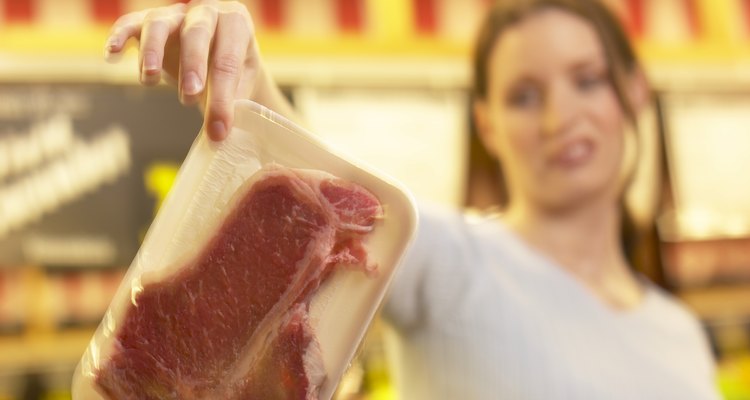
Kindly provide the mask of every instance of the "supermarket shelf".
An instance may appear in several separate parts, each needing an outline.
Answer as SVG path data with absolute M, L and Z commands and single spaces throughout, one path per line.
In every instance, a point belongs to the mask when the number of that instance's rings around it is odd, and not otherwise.
M 50 55 L 73 55 L 102 54 L 104 44 L 108 33 L 109 27 L 102 25 L 89 25 L 76 27 L 68 26 L 50 26 L 8 24 L 0 27 L 0 52 L 8 54 L 25 55 L 43 54 Z
M 411 34 L 401 37 L 382 38 L 363 34 L 344 34 L 307 37 L 296 34 L 275 32 L 262 32 L 257 34 L 257 39 L 265 54 L 269 56 L 303 55 L 352 56 L 396 56 L 400 55 L 421 56 L 464 57 L 470 53 L 470 44 L 465 41 Z M 0 28 L 0 52 L 5 54 L 26 55 L 44 54 L 49 55 L 71 55 L 80 56 L 93 55 L 100 56 L 103 52 L 110 27 L 102 25 L 91 25 L 79 27 L 67 27 L 63 29 L 45 26 L 25 25 L 10 25 Z
M 260 31 L 256 36 L 264 54 L 271 56 L 314 56 L 323 54 L 329 56 L 433 56 L 462 58 L 471 55 L 473 42 L 470 37 L 452 37 L 405 32 L 395 35 L 360 33 L 339 33 L 304 35 L 298 32 Z M 11 25 L 0 26 L 0 52 L 8 54 L 27 55 L 39 54 L 58 55 L 101 55 L 109 32 L 110 25 L 92 24 L 79 26 Z M 729 62 L 740 60 L 750 60 L 750 39 L 732 37 L 710 36 L 673 41 L 644 38 L 635 40 L 634 45 L 641 56 L 648 62 L 660 63 Z
M 280 85 L 290 87 L 306 86 L 321 87 L 382 87 L 451 89 L 469 87 L 469 65 L 465 60 L 454 58 L 426 57 L 402 57 L 380 58 L 276 56 L 269 56 L 265 60 L 269 70 Z M 95 56 L 89 55 L 72 57 L 60 56 L 51 61 L 49 56 L 16 55 L 0 56 L 0 81 L 21 82 L 82 82 L 138 85 L 137 70 L 137 58 L 135 52 L 129 52 L 118 63 L 112 64 L 106 63 L 99 54 Z
M 470 83 L 470 42 L 412 35 L 383 38 L 360 35 L 304 38 L 279 32 L 260 34 L 258 39 L 269 69 L 283 86 L 366 86 L 437 88 L 467 88 Z M 103 59 L 103 45 L 109 27 L 96 26 L 69 28 L 62 32 L 48 28 L 22 26 L 0 27 L 0 81 L 62 81 L 137 84 L 137 54 L 132 45 L 119 64 L 108 64 Z M 658 90 L 692 90 L 705 88 L 734 90 L 750 87 L 750 42 L 713 42 L 704 40 L 692 43 L 660 43 L 643 41 L 636 43 L 651 81 Z
M 703 288 L 699 288 L 682 290 L 677 292 L 678 297 L 686 303 L 701 319 L 706 320 L 720 321 L 724 319 L 737 319 L 750 320 L 750 283 L 744 283 L 733 285 L 711 286 Z
M 8 373 L 14 373 L 37 370 L 45 370 L 55 366 L 72 367 L 76 365 L 92 337 L 94 332 L 94 328 L 79 328 L 55 332 L 31 332 L 21 335 L 0 337 L 0 371 Z

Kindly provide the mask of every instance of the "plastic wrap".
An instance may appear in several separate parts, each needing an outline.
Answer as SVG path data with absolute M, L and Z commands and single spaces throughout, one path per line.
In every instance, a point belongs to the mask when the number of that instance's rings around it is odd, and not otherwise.
M 73 399 L 107 399 L 97 380 L 98 375 L 123 348 L 118 336 L 129 309 L 137 308 L 144 293 L 160 283 L 174 281 L 214 237 L 242 194 L 251 188 L 260 171 L 273 170 L 278 166 L 282 168 L 302 169 L 311 176 L 326 179 L 329 174 L 360 186 L 377 198 L 383 210 L 365 241 L 368 265 L 377 266 L 377 270 L 366 272 L 335 268 L 312 295 L 304 322 L 311 327 L 319 347 L 324 376 L 317 395 L 321 399 L 330 399 L 355 352 L 416 229 L 416 214 L 411 196 L 395 182 L 338 154 L 309 133 L 264 107 L 249 101 L 237 101 L 234 126 L 227 139 L 219 143 L 210 141 L 202 133 L 198 136 L 181 168 L 174 185 L 148 232 L 140 249 L 117 291 L 111 304 L 77 367 L 73 380 Z M 188 389 L 178 388 L 168 393 L 161 388 L 150 395 L 134 394 L 131 398 L 205 398 L 205 394 L 191 396 Z M 186 328 L 184 334 L 188 337 L 216 335 L 216 344 L 223 340 L 210 325 L 211 318 L 206 318 L 206 323 Z M 238 367 L 234 365 L 221 372 L 230 380 L 237 381 Z M 197 305 L 212 293 L 190 293 Z M 158 348 L 173 346 L 174 337 L 165 338 Z M 159 364 L 158 353 L 143 357 Z M 214 392 L 213 396 L 229 396 L 230 391 Z M 180 318 L 179 312 L 159 318 Z M 160 365 L 150 365 L 155 374 L 159 373 Z M 189 359 L 195 362 L 201 356 L 193 354 Z M 123 376 L 133 371 L 118 371 Z M 241 352 L 256 351 L 242 347 Z M 188 380 L 196 377 L 179 377 Z

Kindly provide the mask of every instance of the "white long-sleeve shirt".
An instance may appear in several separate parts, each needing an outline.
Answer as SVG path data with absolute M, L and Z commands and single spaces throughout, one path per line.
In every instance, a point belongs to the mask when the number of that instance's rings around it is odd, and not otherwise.
M 470 223 L 459 214 L 422 213 L 416 241 L 392 284 L 383 313 L 396 330 L 389 343 L 395 355 L 394 371 L 399 400 L 442 399 L 503 399 L 536 400 L 566 399 L 689 400 L 718 399 L 714 362 L 700 324 L 689 312 L 659 288 L 647 283 L 643 301 L 634 310 L 616 310 L 608 306 L 550 259 L 530 248 L 497 218 Z

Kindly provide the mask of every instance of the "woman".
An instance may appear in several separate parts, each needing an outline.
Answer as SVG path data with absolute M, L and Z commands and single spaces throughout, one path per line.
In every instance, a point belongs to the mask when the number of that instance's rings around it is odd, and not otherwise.
M 648 87 L 625 36 L 607 10 L 595 0 L 520 0 L 501 2 L 488 12 L 475 52 L 474 117 L 485 147 L 501 162 L 510 200 L 501 216 L 470 223 L 456 212 L 423 209 L 418 239 L 393 284 L 384 312 L 395 328 L 399 350 L 396 377 L 401 399 L 506 399 L 716 399 L 713 362 L 698 321 L 670 297 L 632 272 L 621 248 L 619 211 L 624 182 L 625 129 L 648 99 Z M 207 133 L 219 141 L 231 123 L 231 100 L 248 97 L 290 116 L 292 112 L 265 70 L 254 39 L 252 21 L 244 8 L 238 4 L 203 1 L 127 15 L 116 23 L 107 50 L 111 54 L 119 52 L 128 37 L 140 37 L 143 83 L 158 83 L 160 70 L 177 78 L 183 103 L 204 102 Z

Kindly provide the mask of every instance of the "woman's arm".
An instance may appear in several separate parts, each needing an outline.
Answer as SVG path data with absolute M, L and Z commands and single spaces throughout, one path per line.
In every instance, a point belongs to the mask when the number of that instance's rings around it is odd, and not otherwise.
M 297 119 L 292 108 L 266 69 L 258 48 L 253 21 L 246 7 L 242 3 L 213 0 L 194 0 L 186 4 L 182 3 L 135 12 L 122 16 L 114 23 L 105 48 L 105 58 L 112 60 L 124 50 L 126 42 L 132 38 L 139 42 L 139 69 L 141 82 L 146 85 L 154 85 L 160 82 L 164 73 L 166 79 L 177 83 L 179 100 L 184 104 L 198 104 L 204 112 L 204 127 L 211 139 L 220 140 L 225 137 L 233 120 L 233 103 L 235 99 L 250 99 L 262 104 L 291 119 Z

